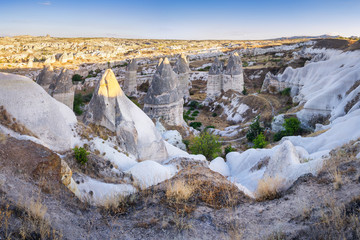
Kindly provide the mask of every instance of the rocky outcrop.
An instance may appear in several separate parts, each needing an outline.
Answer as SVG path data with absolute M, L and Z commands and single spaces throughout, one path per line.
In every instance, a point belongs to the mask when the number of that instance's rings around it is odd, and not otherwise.
M 64 52 L 59 59 L 59 62 L 64 63 L 66 63 L 69 59 L 67 58 L 69 58 L 67 53 L 65 52 Z
M 136 79 L 137 69 L 138 68 L 137 65 L 136 59 L 133 59 L 127 67 L 126 72 L 124 84 L 124 91 L 127 96 L 132 96 L 137 94 L 137 83 Z
M 34 57 L 30 57 L 28 61 L 27 66 L 29 68 L 33 68 L 33 65 Z
M 242 62 L 240 56 L 236 52 L 230 56 L 228 63 L 225 70 L 222 63 L 216 58 L 213 64 L 210 69 L 208 78 L 207 87 L 207 98 L 213 99 L 220 95 L 222 91 L 226 92 L 230 90 L 233 90 L 237 92 L 242 92 L 244 88 L 244 79 L 242 66 Z
M 52 55 L 50 56 L 46 59 L 44 63 L 47 64 L 55 63 L 56 62 L 56 58 L 55 55 Z
M 56 76 L 56 74 L 53 69 L 51 65 L 47 65 L 49 66 L 44 66 L 43 70 L 40 73 L 37 77 L 36 79 L 36 83 L 43 87 L 46 92 L 49 92 L 49 88 L 52 83 L 53 83 Z
M 178 77 L 176 73 L 172 69 L 168 59 L 166 57 L 160 64 L 156 70 L 152 81 L 150 87 L 144 100 L 144 111 L 150 118 L 155 119 L 160 119 L 170 125 L 182 125 L 184 121 L 183 120 L 183 102 L 184 104 L 183 95 L 178 91 L 179 86 Z
M 77 121 L 73 112 L 68 108 L 61 104 L 44 91 L 44 89 L 30 79 L 22 76 L 12 74 L 0 73 L 0 105 L 3 105 L 7 112 L 13 116 L 19 124 L 21 124 L 31 131 L 42 143 L 45 146 L 57 151 L 65 151 L 71 149 L 74 140 L 73 136 L 72 127 Z
M 217 57 L 214 62 L 210 68 L 208 75 L 207 88 L 207 97 L 213 99 L 220 95 L 221 94 L 222 86 L 222 80 L 223 64 Z
M 93 124 L 105 127 L 116 134 L 118 142 L 121 148 L 135 156 L 139 160 L 150 160 L 161 161 L 167 158 L 167 153 L 164 142 L 160 134 L 156 129 L 150 118 L 135 105 L 132 101 L 127 98 L 118 83 L 112 70 L 107 69 L 95 89 L 93 96 L 89 104 L 88 110 L 85 114 L 84 119 L 85 124 L 93 123 Z
M 66 69 L 63 69 L 60 74 L 53 82 L 50 86 L 49 89 L 51 97 L 52 96 L 57 100 L 63 103 L 69 107 L 71 109 L 73 109 L 74 96 L 75 92 L 75 87 L 72 82 L 72 80 Z
M 184 95 L 182 96 L 186 99 L 189 98 L 190 94 L 189 93 L 189 85 L 190 71 L 189 64 L 184 54 L 181 54 L 177 61 L 176 61 L 174 69 L 174 72 L 178 74 L 179 84 L 179 91 Z

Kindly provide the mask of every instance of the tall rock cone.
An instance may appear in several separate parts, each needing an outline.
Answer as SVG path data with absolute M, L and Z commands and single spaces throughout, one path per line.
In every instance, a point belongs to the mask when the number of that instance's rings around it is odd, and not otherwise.
M 124 90 L 127 96 L 132 96 L 137 94 L 137 83 L 136 79 L 137 69 L 138 68 L 137 64 L 136 59 L 133 59 L 127 67 L 125 77 L 124 86 Z
M 36 79 L 36 83 L 43 87 L 46 92 L 49 92 L 49 88 L 51 84 L 55 81 L 56 75 L 56 74 L 53 70 L 52 66 L 50 65 L 46 65 L 48 66 L 44 66 L 44 67 L 40 73 L 37 77 Z
M 189 93 L 189 85 L 190 71 L 189 64 L 184 54 L 181 54 L 177 61 L 176 61 L 174 69 L 174 72 L 178 74 L 179 82 L 179 91 L 180 91 L 184 98 L 189 98 L 190 94 Z
M 235 53 L 230 56 L 223 78 L 223 88 L 224 92 L 226 92 L 231 89 L 238 92 L 242 92 L 244 88 L 244 79 L 243 75 L 242 62 L 240 57 L 236 51 Z
M 173 71 L 168 59 L 165 58 L 158 67 L 155 73 L 149 89 L 146 95 L 144 101 L 144 111 L 150 118 L 155 119 L 160 119 L 166 122 L 167 124 L 175 126 L 175 125 L 179 126 L 183 124 L 183 102 L 184 104 L 183 95 L 178 91 L 179 85 L 178 78 L 177 74 Z
M 207 98 L 212 99 L 214 99 L 221 94 L 222 86 L 222 80 L 223 64 L 217 57 L 210 68 L 208 75 L 207 88 Z
M 69 107 L 71 109 L 73 109 L 74 96 L 75 92 L 75 87 L 72 82 L 72 80 L 67 70 L 64 68 L 54 82 L 50 85 L 49 89 L 51 96 L 52 96 L 57 100 L 63 103 Z
M 153 123 L 149 117 L 130 100 L 126 97 L 119 85 L 114 74 L 111 69 L 107 69 L 96 87 L 92 98 L 89 104 L 88 110 L 85 114 L 84 119 L 85 124 L 93 123 L 93 124 L 102 126 L 116 133 L 118 142 L 121 148 L 132 154 L 138 158 L 138 160 L 150 160 L 161 161 L 167 158 L 168 154 L 163 140 L 160 134 L 156 129 Z

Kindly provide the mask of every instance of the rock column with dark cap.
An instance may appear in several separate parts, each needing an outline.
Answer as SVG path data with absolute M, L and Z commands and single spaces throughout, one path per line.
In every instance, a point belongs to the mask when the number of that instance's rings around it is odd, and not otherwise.
M 183 116 L 183 106 L 184 102 L 183 98 L 183 94 L 179 92 L 179 83 L 177 74 L 173 71 L 168 59 L 166 57 L 157 68 L 152 81 L 150 87 L 144 100 L 144 111 L 150 118 L 164 121 L 166 123 L 173 126 L 179 126 L 184 123 Z

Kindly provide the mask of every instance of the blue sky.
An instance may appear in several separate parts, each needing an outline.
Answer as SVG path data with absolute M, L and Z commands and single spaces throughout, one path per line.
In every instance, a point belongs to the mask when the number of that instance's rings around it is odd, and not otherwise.
M 272 0 L 216 0 L 182 0 L 174 1 L 129 0 L 125 1 L 107 0 L 98 1 L 88 0 L 0 0 L 0 36 L 27 34 L 34 35 L 43 35 L 48 34 L 59 37 L 90 37 L 94 36 L 103 37 L 142 38 L 188 39 L 263 39 L 287 36 L 304 35 L 338 34 L 344 36 L 360 35 L 360 0 Z

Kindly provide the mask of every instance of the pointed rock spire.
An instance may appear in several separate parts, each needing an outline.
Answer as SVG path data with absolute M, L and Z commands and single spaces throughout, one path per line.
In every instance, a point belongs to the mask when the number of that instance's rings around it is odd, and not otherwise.
M 51 65 L 46 65 L 48 66 L 44 66 L 44 67 L 40 73 L 37 77 L 36 79 L 36 83 L 37 83 L 43 87 L 47 92 L 51 83 L 53 83 L 54 79 L 54 78 L 56 75 Z
M 179 83 L 178 76 L 173 70 L 168 59 L 166 57 L 157 68 L 152 80 L 150 87 L 145 97 L 144 102 L 145 103 L 144 108 L 145 113 L 151 118 L 156 119 L 160 118 L 167 122 L 170 125 L 181 125 L 183 122 L 183 95 L 179 88 Z
M 211 67 L 210 66 L 209 75 L 217 75 L 222 74 L 223 70 L 223 63 L 216 57 Z
M 137 157 L 140 160 L 151 160 L 160 161 L 167 158 L 167 153 L 165 145 L 160 134 L 156 129 L 150 118 L 130 100 L 126 97 L 117 81 L 115 76 L 111 69 L 107 69 L 101 79 L 96 86 L 94 93 L 84 117 L 84 122 L 87 124 L 91 123 L 105 127 L 116 134 L 118 142 L 121 148 Z
M 230 56 L 228 63 L 226 67 L 225 74 L 230 75 L 238 75 L 243 73 L 242 66 L 242 62 L 240 57 L 236 51 L 235 53 Z
M 178 74 L 182 73 L 186 73 L 190 72 L 190 70 L 188 62 L 185 55 L 183 54 L 181 54 L 181 55 L 178 59 L 175 64 L 174 71 Z

